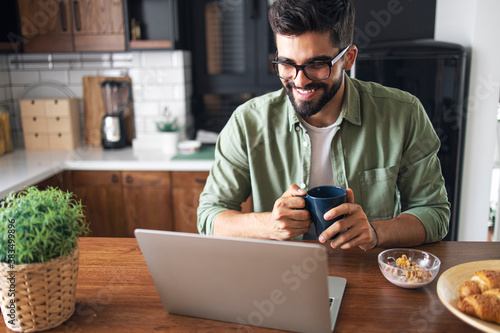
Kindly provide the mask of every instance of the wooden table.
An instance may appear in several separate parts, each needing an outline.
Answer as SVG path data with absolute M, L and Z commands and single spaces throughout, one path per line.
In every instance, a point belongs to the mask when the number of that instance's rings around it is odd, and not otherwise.
M 163 308 L 135 238 L 81 238 L 80 243 L 81 252 L 77 296 L 77 304 L 75 314 L 64 324 L 49 332 L 160 332 L 164 331 L 187 332 L 214 332 L 229 331 L 252 332 L 276 332 L 272 330 L 229 323 L 169 314 Z M 457 318 L 443 306 L 437 295 L 436 288 L 437 278 L 429 285 L 423 288 L 411 290 L 399 288 L 388 282 L 379 271 L 377 260 L 379 249 L 365 252 L 357 249 L 344 251 L 329 249 L 329 275 L 347 278 L 347 285 L 334 332 L 476 332 L 478 331 Z M 500 259 L 500 243 L 484 242 L 441 242 L 418 247 L 438 256 L 442 262 L 440 274 L 449 268 L 465 262 L 493 259 Z M 2 321 L 0 331 L 8 331 Z

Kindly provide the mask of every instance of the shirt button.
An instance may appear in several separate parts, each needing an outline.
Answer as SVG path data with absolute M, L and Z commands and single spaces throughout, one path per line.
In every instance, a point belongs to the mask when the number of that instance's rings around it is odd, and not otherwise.
M 304 141 L 303 144 L 304 147 L 306 147 L 310 144 L 306 141 Z
M 306 185 L 307 184 L 304 183 L 300 184 L 300 188 L 303 189 L 307 188 L 306 187 Z
M 300 126 L 296 126 L 295 129 L 296 131 L 300 131 Z

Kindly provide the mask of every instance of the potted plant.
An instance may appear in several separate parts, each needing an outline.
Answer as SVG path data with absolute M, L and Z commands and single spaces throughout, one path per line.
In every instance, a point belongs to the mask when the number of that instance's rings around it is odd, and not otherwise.
M 81 202 L 76 200 L 72 193 L 49 187 L 43 191 L 33 186 L 16 194 L 12 192 L 0 205 L 0 304 L 6 327 L 17 332 L 32 332 L 49 329 L 58 326 L 71 317 L 74 312 L 79 259 L 78 238 L 87 234 L 89 230 Z
M 177 151 L 177 145 L 179 138 L 179 133 L 180 127 L 177 122 L 177 118 L 172 116 L 171 112 L 165 107 L 162 117 L 156 123 L 157 130 L 161 133 L 162 141 L 162 150 L 165 154 L 174 155 Z

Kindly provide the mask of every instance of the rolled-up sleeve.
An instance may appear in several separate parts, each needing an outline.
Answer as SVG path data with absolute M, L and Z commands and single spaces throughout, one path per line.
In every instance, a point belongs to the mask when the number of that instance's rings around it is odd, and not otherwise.
M 219 213 L 225 210 L 237 210 L 241 211 L 241 205 L 249 196 L 251 192 L 250 179 L 248 164 L 248 158 L 243 126 L 238 121 L 238 113 L 235 112 L 219 135 L 216 146 L 215 155 L 215 161 L 212 167 L 203 191 L 200 196 L 197 212 L 197 224 L 198 230 L 201 234 L 212 235 L 213 231 L 214 220 Z
M 437 155 L 440 146 L 440 142 L 420 102 L 414 103 L 415 111 L 410 113 L 406 127 L 407 133 L 404 152 L 402 157 L 398 183 L 401 198 L 402 212 L 414 215 L 420 220 L 426 231 L 426 243 L 438 241 L 447 235 L 450 216 L 450 205 L 445 187 L 445 182 L 442 175 L 440 162 Z

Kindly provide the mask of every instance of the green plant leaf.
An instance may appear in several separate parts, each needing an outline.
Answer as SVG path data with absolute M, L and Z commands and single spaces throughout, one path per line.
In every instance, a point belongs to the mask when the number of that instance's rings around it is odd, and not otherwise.
M 0 262 L 9 262 L 10 247 L 8 242 L 13 239 L 8 235 L 14 231 L 15 264 L 43 262 L 68 254 L 73 250 L 78 241 L 78 237 L 88 235 L 89 229 L 81 202 L 76 200 L 72 192 L 64 192 L 56 188 L 48 187 L 44 192 L 33 186 L 31 186 L 16 194 L 12 192 L 0 205 L 0 254 Z

